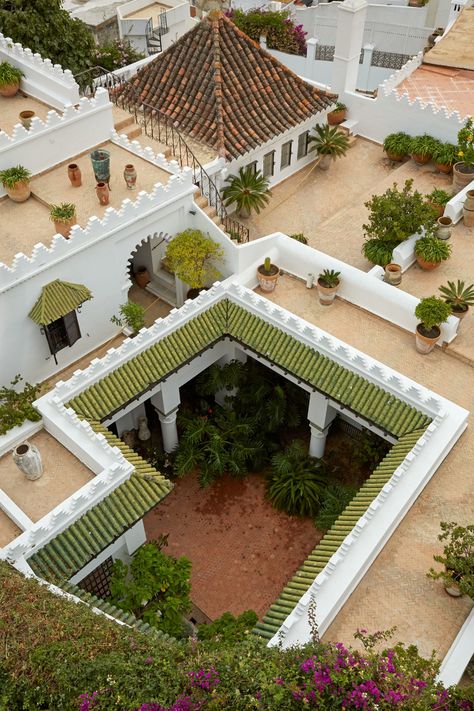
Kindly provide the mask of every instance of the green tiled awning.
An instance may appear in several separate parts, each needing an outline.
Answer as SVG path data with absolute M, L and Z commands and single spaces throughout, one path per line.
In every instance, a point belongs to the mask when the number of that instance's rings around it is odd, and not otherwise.
M 428 416 L 367 379 L 320 353 L 316 349 L 229 300 L 223 299 L 123 365 L 78 395 L 68 403 L 79 416 L 95 420 L 103 420 L 154 385 L 221 338 L 229 337 L 261 355 L 297 378 L 396 437 L 429 424 L 431 420 Z
M 405 435 L 395 444 L 371 475 L 365 482 L 353 499 L 320 541 L 297 572 L 284 588 L 276 602 L 272 604 L 262 621 L 255 626 L 254 633 L 270 640 L 277 632 L 287 617 L 293 610 L 303 594 L 307 591 L 317 576 L 321 572 L 373 500 L 374 500 L 424 432 L 423 428 Z
M 48 325 L 74 310 L 83 303 L 88 300 L 93 298 L 92 294 L 88 288 L 83 285 L 63 281 L 56 279 L 43 287 L 41 295 L 29 313 L 29 317 L 36 323 L 41 326 Z
M 135 470 L 129 479 L 120 485 L 111 493 L 95 506 L 28 559 L 28 563 L 38 576 L 53 583 L 58 584 L 68 580 L 138 521 L 170 492 L 173 486 L 169 481 L 118 438 L 99 424 L 92 422 L 92 427 L 105 436 L 110 445 L 119 447 L 124 456 L 135 466 Z

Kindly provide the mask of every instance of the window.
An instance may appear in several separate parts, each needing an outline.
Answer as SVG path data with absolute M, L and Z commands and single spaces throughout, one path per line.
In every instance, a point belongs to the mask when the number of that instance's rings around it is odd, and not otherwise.
M 257 172 L 257 161 L 253 161 L 252 163 L 248 164 L 247 168 L 251 169 L 252 174 L 254 174 L 254 176 Z
M 308 154 L 308 145 L 309 131 L 306 131 L 298 137 L 297 159 L 304 157 Z
M 264 155 L 263 160 L 263 177 L 270 177 L 274 175 L 274 161 L 275 151 L 272 151 Z
M 75 310 L 71 312 L 47 325 L 44 326 L 45 333 L 51 353 L 54 355 L 60 350 L 68 346 L 72 346 L 81 336 L 76 313 Z
M 280 168 L 283 169 L 289 166 L 291 162 L 292 152 L 292 141 L 288 141 L 282 145 L 281 152 L 281 161 Z

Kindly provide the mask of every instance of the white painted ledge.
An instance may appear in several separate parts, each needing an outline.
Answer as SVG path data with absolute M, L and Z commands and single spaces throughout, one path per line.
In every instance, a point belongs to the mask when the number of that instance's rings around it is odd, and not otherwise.
M 446 687 L 458 684 L 471 658 L 474 654 L 474 608 L 473 608 L 442 662 L 438 679 Z M 450 604 L 448 600 L 446 604 Z
M 463 208 L 466 197 L 466 193 L 470 190 L 474 190 L 474 179 L 462 190 L 452 197 L 450 201 L 447 204 L 444 213 L 444 215 L 452 219 L 453 224 L 457 224 L 462 218 L 463 214 Z
M 43 428 L 43 424 L 42 419 L 36 422 L 32 422 L 27 419 L 22 425 L 14 427 L 4 435 L 0 436 L 0 457 L 12 450 L 19 444 L 30 437 L 31 437 Z

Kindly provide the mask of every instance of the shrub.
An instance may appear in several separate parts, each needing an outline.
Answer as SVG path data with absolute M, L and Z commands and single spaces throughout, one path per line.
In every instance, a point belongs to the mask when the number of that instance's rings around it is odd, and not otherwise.
M 0 435 L 3 435 L 15 426 L 20 426 L 27 420 L 34 422 L 38 421 L 42 418 L 40 414 L 33 406 L 33 401 L 37 398 L 40 387 L 39 385 L 32 385 L 26 382 L 22 391 L 17 391 L 15 386 L 21 382 L 23 378 L 17 374 L 10 384 L 10 388 L 5 386 L 0 388 Z
M 436 263 L 440 263 L 446 260 L 450 257 L 452 249 L 451 245 L 447 242 L 439 239 L 435 236 L 429 234 L 416 241 L 414 249 L 415 255 L 427 262 Z
M 305 56 L 306 50 L 305 32 L 302 25 L 295 25 L 288 11 L 271 11 L 260 9 L 252 9 L 247 12 L 239 9 L 227 11 L 226 14 L 238 28 L 258 43 L 262 35 L 266 36 L 268 48 L 299 55 Z
M 198 639 L 204 641 L 208 641 L 212 640 L 235 644 L 242 641 L 252 631 L 258 620 L 257 614 L 252 610 L 248 610 L 235 617 L 230 612 L 226 612 L 211 623 L 198 625 Z
M 180 279 L 192 289 L 200 289 L 220 278 L 220 273 L 212 262 L 222 260 L 224 253 L 223 249 L 207 235 L 197 229 L 187 229 L 174 237 L 167 248 L 166 255 L 170 268 L 176 275 Z
M 134 49 L 130 42 L 126 40 L 116 39 L 101 45 L 95 49 L 95 64 L 109 71 L 115 70 L 133 63 L 147 56 Z
M 384 151 L 389 152 L 395 155 L 403 157 L 407 155 L 410 151 L 411 136 L 403 132 L 388 134 L 384 140 L 383 147 Z
M 30 179 L 31 173 L 28 169 L 23 166 L 19 165 L 18 166 L 6 169 L 0 171 L 0 180 L 5 188 L 11 189 L 15 187 L 18 183 L 26 182 Z
M 360 437 L 353 442 L 351 458 L 354 463 L 361 467 L 367 467 L 373 471 L 388 452 L 391 446 L 380 437 L 368 430 L 363 430 Z
M 446 321 L 451 313 L 451 306 L 438 297 L 432 296 L 421 300 L 416 307 L 415 311 L 415 315 L 419 320 L 427 331 L 429 331 Z
M 267 483 L 267 495 L 275 507 L 285 511 L 290 515 L 307 516 L 313 516 L 318 513 L 324 489 L 328 481 L 328 473 L 327 466 L 323 460 L 310 457 L 303 442 L 295 439 L 285 450 L 274 455 L 272 459 L 272 471 Z
M 128 327 L 136 334 L 144 325 L 145 317 L 144 318 L 145 311 L 144 307 L 137 303 L 129 300 L 119 307 L 120 317 L 114 316 L 111 317 L 111 322 L 123 329 L 124 325 Z
M 442 165 L 453 165 L 457 160 L 457 146 L 449 143 L 439 143 L 435 148 L 433 152 L 432 157 L 435 163 Z
M 442 533 L 438 535 L 438 540 L 447 542 L 444 547 L 443 554 L 434 556 L 434 560 L 446 566 L 444 571 L 435 571 L 432 567 L 427 575 L 433 579 L 442 579 L 447 587 L 454 582 L 458 584 L 461 593 L 467 595 L 474 600 L 474 525 L 463 527 L 454 522 L 441 522 Z
M 19 83 L 24 75 L 22 71 L 16 67 L 5 61 L 0 62 L 0 87 L 3 87 Z
M 410 151 L 412 155 L 416 155 L 424 158 L 429 157 L 431 158 L 433 154 L 439 146 L 439 141 L 425 134 L 420 136 L 416 136 L 411 139 L 410 146 Z
M 362 252 L 367 259 L 372 263 L 384 267 L 392 261 L 392 254 L 394 249 L 398 246 L 399 242 L 397 241 L 388 241 L 374 238 L 365 241 L 362 247 Z
M 362 226 L 367 238 L 374 238 L 388 242 L 396 242 L 397 244 L 415 234 L 420 233 L 423 227 L 433 222 L 432 208 L 425 203 L 424 196 L 419 192 L 412 189 L 413 179 L 405 181 L 403 189 L 399 190 L 396 182 L 382 194 L 373 196 L 365 205 L 370 210 L 368 222 Z

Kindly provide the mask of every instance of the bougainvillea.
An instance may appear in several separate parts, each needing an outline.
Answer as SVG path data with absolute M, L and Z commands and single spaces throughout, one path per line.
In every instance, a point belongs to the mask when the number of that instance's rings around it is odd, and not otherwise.
M 266 36 L 268 48 L 299 55 L 306 56 L 306 33 L 301 25 L 296 25 L 291 18 L 289 11 L 272 11 L 260 9 L 254 9 L 247 12 L 238 9 L 228 11 L 227 15 L 237 27 L 258 43 L 262 35 Z

